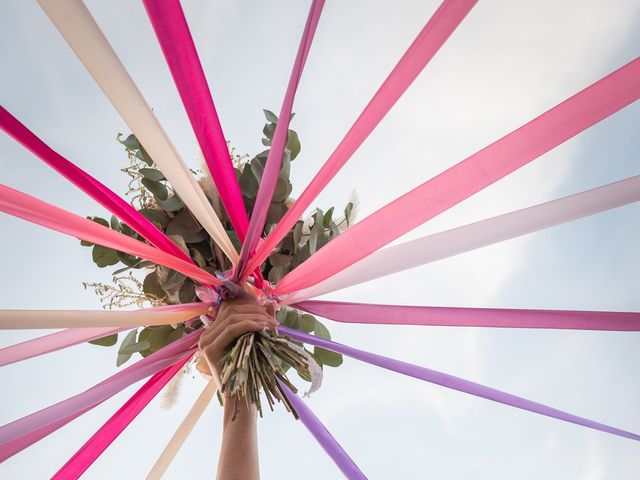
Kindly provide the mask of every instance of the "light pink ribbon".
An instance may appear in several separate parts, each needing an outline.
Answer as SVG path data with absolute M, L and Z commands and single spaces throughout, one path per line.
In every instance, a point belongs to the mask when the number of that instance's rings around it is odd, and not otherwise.
M 0 183 L 0 210 L 12 215 L 77 238 L 131 254 L 173 269 L 193 279 L 208 285 L 221 285 L 220 281 L 204 270 L 191 263 L 185 261 L 151 246 L 92 221 L 76 215 L 6 186 Z
M 57 480 L 78 479 L 150 402 L 171 379 L 180 371 L 194 354 L 189 354 L 177 363 L 157 373 L 150 379 L 78 450 L 51 479 Z
M 493 183 L 633 102 L 640 97 L 640 57 L 632 61 L 526 124 L 395 200 L 341 234 L 282 279 L 275 291 L 279 294 L 289 293 L 312 286 L 342 270 Z
M 243 241 L 247 230 L 248 220 L 238 182 L 227 145 L 209 87 L 182 9 L 178 0 L 143 0 L 144 5 L 157 37 L 201 149 L 208 169 L 214 181 L 224 207 L 241 242 Z
M 348 323 L 404 325 L 447 326 L 518 328 L 599 330 L 620 331 L 640 331 L 640 312 L 620 312 L 522 309 L 446 307 L 391 305 L 327 301 L 305 301 L 293 305 L 298 309 L 336 321 Z
M 389 111 L 433 57 L 475 4 L 478 0 L 445 0 L 440 6 L 416 38 L 342 140 L 320 170 L 261 245 L 251 259 L 244 271 L 252 271 L 261 264 L 295 224 L 318 195 L 344 165 Z
M 249 259 L 254 253 L 260 239 L 269 208 L 278 179 L 285 147 L 287 142 L 288 132 L 295 95 L 324 4 L 324 0 L 313 0 L 308 16 L 282 105 L 267 159 L 249 224 L 246 238 L 242 246 L 239 261 L 236 267 L 235 280 L 248 276 L 259 264 L 249 269 L 245 269 Z
M 148 241 L 160 249 L 185 261 L 192 262 L 191 258 L 187 255 L 172 241 L 151 222 L 120 197 L 100 182 L 52 149 L 0 105 L 0 128 L 33 154 L 59 173 L 110 212 L 119 218 Z

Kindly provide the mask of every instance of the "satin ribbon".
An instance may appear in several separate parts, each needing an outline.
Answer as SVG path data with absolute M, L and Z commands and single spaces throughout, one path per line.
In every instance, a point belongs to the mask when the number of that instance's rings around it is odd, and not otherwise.
M 296 223 L 313 201 L 361 145 L 438 51 L 478 0 L 444 0 L 431 18 L 402 57 L 342 140 L 310 183 L 259 247 L 244 271 L 252 271 L 260 265 Z
M 249 224 L 247 235 L 242 247 L 238 264 L 236 268 L 235 279 L 237 281 L 248 276 L 259 264 L 249 269 L 245 269 L 250 256 L 254 254 L 263 230 L 268 211 L 279 176 L 284 152 L 288 137 L 288 133 L 294 99 L 303 70 L 324 4 L 324 0 L 313 0 L 294 63 L 279 115 L 273 138 L 267 159 Z
M 639 57 L 497 141 L 400 197 L 350 228 L 321 249 L 282 279 L 276 290 L 277 294 L 289 293 L 309 287 L 324 280 L 365 257 L 399 237 L 537 158 L 541 155 L 628 105 L 640 97 L 640 61 Z
M 640 440 L 640 435 L 629 432 L 568 413 L 556 409 L 539 403 L 451 375 L 368 352 L 310 335 L 303 332 L 285 327 L 279 327 L 279 331 L 288 335 L 293 339 L 339 353 L 370 364 L 455 390 L 532 412 L 619 436 L 635 440 Z
M 244 240 L 248 224 L 248 219 L 238 182 L 227 145 L 209 87 L 182 9 L 178 0 L 142 0 L 168 65 L 202 152 L 209 172 L 214 181 L 221 200 L 240 241 Z
M 388 305 L 325 301 L 305 301 L 293 305 L 298 309 L 336 321 L 349 323 L 402 325 L 447 326 L 561 329 L 620 331 L 640 331 L 640 312 L 614 312 L 592 311 L 514 309 L 446 307 Z
M 0 427 L 0 463 L 45 437 L 129 386 L 172 365 L 189 354 L 195 351 L 194 346 L 197 342 L 202 329 L 189 334 L 117 373 L 86 391 L 50 406 L 32 414 Z
M 225 230 L 215 212 L 191 173 L 162 128 L 155 116 L 86 7 L 81 0 L 38 0 L 39 4 L 70 46 L 151 157 L 169 181 L 181 199 L 226 255 L 236 264 L 238 256 Z
M 33 154 L 59 173 L 106 209 L 125 223 L 156 247 L 185 261 L 192 262 L 191 258 L 185 253 L 151 222 L 120 197 L 100 182 L 52 149 L 0 105 L 0 128 Z
M 208 285 L 221 285 L 220 281 L 209 273 L 192 263 L 187 262 L 140 241 L 85 218 L 76 215 L 21 192 L 0 184 L 0 211 L 4 212 L 31 222 L 75 237 L 84 240 L 140 257 L 151 262 L 169 267 L 195 280 Z
M 52 480 L 61 480 L 78 479 L 122 432 L 137 416 L 175 375 L 180 371 L 194 354 L 190 354 L 176 364 L 157 373 L 140 388 L 95 434 L 53 475 Z
M 483 247 L 618 207 L 640 200 L 640 176 L 636 176 L 583 192 L 437 233 L 429 235 L 375 252 L 318 284 L 287 296 L 282 303 L 289 304 L 326 294 L 338 290 Z
M 147 480 L 158 480 L 162 477 L 182 446 L 206 408 L 209 404 L 218 387 L 216 381 L 212 378 L 207 384 L 186 416 L 164 449 L 156 462 L 147 476 Z
M 287 397 L 287 398 L 298 414 L 299 418 L 305 426 L 346 477 L 350 480 L 362 480 L 367 478 L 348 455 L 327 429 L 299 397 L 294 393 L 282 382 L 278 378 L 278 382 Z

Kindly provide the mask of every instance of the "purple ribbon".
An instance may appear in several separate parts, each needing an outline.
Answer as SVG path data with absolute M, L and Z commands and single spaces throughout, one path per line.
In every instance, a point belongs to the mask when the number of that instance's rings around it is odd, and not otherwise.
M 281 326 L 279 331 L 288 335 L 295 340 L 300 341 L 343 354 L 358 360 L 393 371 L 452 389 L 543 415 L 634 440 L 640 440 L 640 435 L 635 434 L 571 414 L 556 409 L 539 403 L 451 375 L 368 352 L 310 335 L 300 331 Z

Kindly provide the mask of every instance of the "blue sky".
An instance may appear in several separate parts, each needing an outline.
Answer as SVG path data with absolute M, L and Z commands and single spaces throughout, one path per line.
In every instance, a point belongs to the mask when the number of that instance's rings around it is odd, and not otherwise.
M 318 207 L 342 206 L 355 188 L 361 200 L 360 218 L 638 56 L 640 5 L 632 0 L 510 2 L 482 0 L 384 121 L 317 201 Z M 634 442 L 519 411 L 347 360 L 341 368 L 327 371 L 324 386 L 308 403 L 370 478 L 507 479 L 635 479 L 640 475 L 639 447 Z M 640 307 L 640 205 L 632 205 L 329 295 L 333 299 L 381 303 L 639 311 Z M 640 432 L 639 333 L 567 332 L 329 325 L 336 340 L 483 383 L 634 432 Z M 127 128 L 34 1 L 10 0 L 0 3 L 1 103 L 50 145 L 119 193 L 126 191 L 125 156 L 113 137 Z M 327 2 L 296 100 L 293 128 L 300 132 L 303 150 L 293 165 L 294 195 L 310 180 L 437 6 L 434 1 L 368 2 Z M 278 111 L 306 14 L 307 2 L 193 2 L 183 3 L 227 136 L 241 152 L 257 153 L 265 107 Z M 409 239 L 640 174 L 640 105 L 635 103 L 403 238 Z M 4 264 L 0 287 L 3 308 L 99 308 L 98 299 L 82 289 L 82 281 L 108 281 L 109 271 L 98 271 L 76 240 L 3 215 L 0 240 Z M 196 167 L 197 150 L 193 135 L 140 2 L 86 2 L 184 158 Z M 6 423 L 90 387 L 115 371 L 115 350 L 83 345 L 1 369 L 0 422 Z M 91 468 L 86 478 L 143 478 L 204 384 L 198 377 L 184 380 L 180 403 L 165 413 L 155 400 Z M 259 422 L 262 478 L 339 478 L 339 472 L 300 424 L 278 411 Z M 44 478 L 53 473 L 136 390 L 134 386 L 0 466 L 2 478 Z M 0 181 L 81 215 L 104 213 L 102 209 L 4 135 L 0 140 Z M 168 472 L 165 478 L 213 477 L 219 444 L 221 410 L 212 404 Z M 8 345 L 44 332 L 1 332 L 0 345 Z

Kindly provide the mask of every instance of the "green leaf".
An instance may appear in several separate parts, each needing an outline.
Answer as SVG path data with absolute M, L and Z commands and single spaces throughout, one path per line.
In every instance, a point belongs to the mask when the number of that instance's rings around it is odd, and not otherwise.
M 121 347 L 118 354 L 131 354 L 145 350 L 150 349 L 150 342 L 147 340 L 143 340 L 138 342 L 130 344 L 125 347 Z
M 158 205 L 163 209 L 169 212 L 174 212 L 180 210 L 186 206 L 184 204 L 178 196 L 174 194 L 166 200 L 163 200 L 156 198 Z
M 297 252 L 298 247 L 299 248 L 302 236 L 303 221 L 298 221 L 295 226 L 293 232 L 293 237 L 294 245 Z
M 110 225 L 111 229 L 118 231 L 120 231 L 120 222 L 116 216 L 112 215 L 110 221 Z
M 87 343 L 89 343 L 95 345 L 103 346 L 107 347 L 115 345 L 117 343 L 118 335 L 117 333 L 110 335 L 92 340 Z
M 83 246 L 89 247 L 94 245 L 94 243 L 86 241 L 87 240 L 81 240 L 80 243 Z
M 290 255 L 275 253 L 277 254 L 273 254 L 269 257 L 268 257 L 270 264 L 277 267 L 280 266 L 288 266 L 290 265 L 292 260 L 292 256 Z
M 148 166 L 153 166 L 154 162 L 153 161 L 144 148 L 143 149 L 142 145 L 136 154 L 136 157 L 145 162 Z
M 344 213 L 344 215 L 348 225 L 350 225 L 352 212 L 354 206 L 353 202 L 349 202 L 345 208 Z
M 316 321 L 315 317 L 309 314 L 302 314 L 300 321 L 300 326 L 302 331 L 309 333 L 313 331 L 315 329 L 316 325 Z
M 187 243 L 196 243 L 207 238 L 208 234 L 203 231 L 203 227 L 196 221 L 191 213 L 186 209 L 176 215 L 167 225 L 165 233 L 168 235 L 181 235 Z
M 147 178 L 142 178 L 141 182 L 158 200 L 163 201 L 168 200 L 168 191 L 165 185 L 159 182 L 151 180 Z
M 290 159 L 293 161 L 299 154 L 301 150 L 301 146 L 299 138 L 297 132 L 289 129 L 288 134 L 286 148 L 290 153 Z
M 163 173 L 159 170 L 152 168 L 139 168 L 139 173 L 144 176 L 143 177 L 148 179 L 152 181 L 160 181 L 165 180 L 165 177 Z
M 155 224 L 160 226 L 163 230 L 167 226 L 171 219 L 161 211 L 149 208 L 143 208 L 138 211 L 143 215 L 143 216 Z M 171 202 L 174 197 L 172 197 L 165 202 Z
M 331 207 L 324 215 L 323 220 L 323 224 L 324 228 L 329 228 L 331 223 L 332 217 L 334 211 L 334 207 Z
M 314 218 L 314 222 L 310 232 L 310 237 L 308 242 L 310 254 L 313 255 L 318 247 L 318 240 L 323 234 L 323 220 L 324 216 L 322 210 L 317 209 Z
M 121 366 L 129 360 L 133 352 L 130 353 L 122 352 L 122 350 L 127 348 L 130 345 L 136 343 L 137 329 L 133 329 L 126 335 L 120 346 L 118 353 L 116 364 L 117 367 Z
M 113 272 L 112 275 L 115 276 L 125 272 L 131 269 L 133 267 L 125 267 L 118 269 Z
M 277 123 L 278 119 L 278 117 L 272 112 L 266 109 L 263 109 L 264 114 L 267 121 L 273 123 Z
M 241 190 L 243 195 L 251 199 L 255 199 L 259 188 L 259 184 L 258 181 L 254 175 L 250 166 L 246 165 L 242 173 L 239 181 Z
M 105 219 L 100 217 L 94 216 L 89 216 L 88 219 L 93 221 L 97 223 L 106 227 L 110 227 L 110 226 L 109 222 Z
M 343 358 L 341 354 L 328 350 L 324 349 L 320 347 L 314 347 L 314 355 L 321 364 L 326 365 L 332 367 L 336 367 L 340 366 L 343 362 Z
M 117 251 L 117 256 L 120 262 L 122 263 L 128 267 L 135 267 L 140 261 L 140 259 L 132 255 L 123 252 Z
M 145 278 L 143 282 L 143 292 L 148 295 L 161 299 L 165 299 L 166 294 L 162 288 L 158 279 L 157 272 L 155 271 L 148 274 Z
M 193 281 L 187 279 L 181 287 L 179 291 L 179 299 L 181 303 L 190 303 L 196 301 L 195 285 Z
M 326 327 L 321 322 L 316 319 L 314 331 L 315 336 L 329 340 L 331 339 L 330 333 Z
M 281 203 L 285 201 L 288 197 L 292 190 L 292 187 L 288 179 L 278 178 L 271 201 L 274 203 Z
M 136 150 L 141 148 L 141 147 L 135 135 L 131 134 L 123 141 L 121 141 L 118 137 L 118 141 L 127 148 L 132 150 Z
M 263 133 L 265 137 L 271 140 L 273 139 L 273 136 L 275 132 L 276 124 L 277 123 L 266 123 L 263 129 Z
M 92 252 L 92 258 L 94 262 L 99 268 L 103 268 L 109 266 L 115 265 L 118 261 L 117 251 L 100 245 L 94 245 Z

